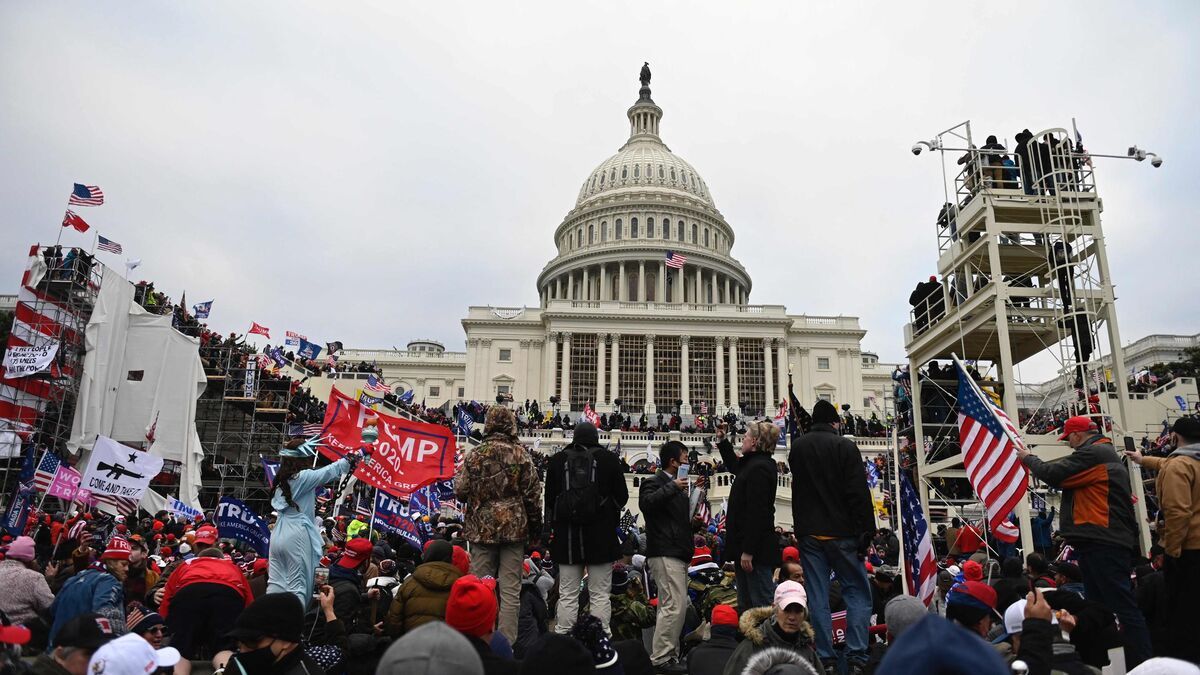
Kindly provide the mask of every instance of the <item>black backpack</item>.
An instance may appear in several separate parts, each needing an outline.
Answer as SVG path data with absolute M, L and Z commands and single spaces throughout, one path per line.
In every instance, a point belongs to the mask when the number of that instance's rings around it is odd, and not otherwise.
M 564 489 L 556 498 L 554 508 L 554 516 L 556 524 L 569 525 L 588 525 L 597 519 L 600 502 L 600 496 L 596 481 L 596 469 L 595 454 L 599 448 L 590 448 L 582 451 L 568 450 L 564 467 Z

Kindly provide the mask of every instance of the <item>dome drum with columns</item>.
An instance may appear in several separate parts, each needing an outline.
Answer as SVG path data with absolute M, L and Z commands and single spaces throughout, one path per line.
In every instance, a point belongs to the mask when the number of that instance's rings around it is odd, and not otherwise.
M 589 405 L 602 414 L 618 407 L 627 415 L 680 413 L 685 418 L 702 413 L 772 414 L 786 395 L 789 372 L 802 403 L 823 398 L 861 413 L 880 412 L 890 391 L 890 368 L 865 366 L 860 344 L 865 332 L 853 316 L 825 317 L 789 314 L 783 305 L 749 305 L 752 279 L 732 254 L 735 237 L 699 172 L 665 146 L 660 135 L 663 110 L 652 100 L 646 72 L 638 100 L 626 111 L 630 132 L 625 144 L 588 174 L 573 206 L 554 232 L 557 253 L 535 280 L 540 301 L 533 307 L 472 306 L 463 320 L 467 351 L 389 359 L 384 351 L 373 353 L 387 380 L 415 381 L 415 369 L 431 370 L 430 358 L 447 360 L 435 381 L 437 395 L 416 385 L 415 398 L 433 406 L 464 400 L 494 401 L 498 394 L 511 395 L 515 401 L 538 400 L 543 411 L 553 407 L 576 412 Z M 686 258 L 681 267 L 667 265 L 668 256 Z

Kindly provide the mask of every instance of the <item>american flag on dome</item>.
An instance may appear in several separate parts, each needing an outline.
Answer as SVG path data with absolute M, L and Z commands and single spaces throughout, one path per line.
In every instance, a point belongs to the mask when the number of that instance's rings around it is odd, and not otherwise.
M 665 261 L 666 266 L 675 269 L 682 269 L 687 259 L 685 255 L 672 251 L 667 251 Z
M 81 184 L 75 183 L 73 187 L 73 191 L 69 197 L 69 205 L 84 206 L 97 206 L 104 204 L 104 196 L 101 190 L 98 186 L 86 186 Z
M 960 445 L 968 478 L 974 490 L 983 502 L 989 519 L 988 526 L 993 533 L 1025 496 L 1027 489 L 1027 471 L 1017 457 L 1017 449 L 1023 445 L 1018 432 L 1005 413 L 985 396 L 961 362 L 955 357 L 959 377 L 958 396 L 958 420 Z
M 108 239 L 102 235 L 98 235 L 98 239 L 97 248 L 109 252 L 116 254 L 121 254 L 123 251 L 122 246 L 118 243 L 112 240 Z
M 900 476 L 900 527 L 904 541 L 905 563 L 909 590 L 927 606 L 931 603 L 936 585 L 937 566 L 930 534 L 917 493 L 907 474 L 902 472 Z
M 34 475 L 34 486 L 38 491 L 45 492 L 48 490 L 62 463 L 61 457 L 51 452 L 45 452 L 36 469 Z
M 391 390 L 384 384 L 382 380 L 374 375 L 368 375 L 365 387 L 366 390 L 378 393 L 387 393 Z

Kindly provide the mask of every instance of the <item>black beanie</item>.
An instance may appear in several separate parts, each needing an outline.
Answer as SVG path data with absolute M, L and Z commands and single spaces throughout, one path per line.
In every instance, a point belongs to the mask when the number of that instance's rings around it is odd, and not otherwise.
M 839 422 L 839 416 L 835 407 L 827 400 L 821 399 L 816 402 L 812 411 L 812 422 L 817 423 L 833 424 Z
M 452 562 L 453 554 L 453 548 L 449 541 L 439 539 L 435 539 L 428 542 L 423 552 L 422 558 L 422 562 Z
M 556 673 L 560 675 L 578 675 L 595 673 L 596 670 L 591 652 L 579 641 L 571 637 L 554 633 L 547 633 L 540 638 L 528 651 L 521 667 L 521 675 L 528 674 Z
M 254 601 L 242 611 L 229 634 L 234 639 L 244 638 L 252 640 L 266 636 L 294 643 L 302 643 L 304 616 L 304 607 L 296 595 L 289 592 L 279 592 L 265 594 Z

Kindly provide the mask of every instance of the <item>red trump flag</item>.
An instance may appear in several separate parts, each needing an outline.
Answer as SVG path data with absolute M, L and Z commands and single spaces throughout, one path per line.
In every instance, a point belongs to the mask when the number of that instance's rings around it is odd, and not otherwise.
M 455 469 L 456 441 L 452 430 L 444 426 L 412 421 L 373 410 L 334 388 L 328 402 L 327 411 L 320 435 L 319 452 L 331 461 L 364 446 L 361 434 L 366 420 L 376 419 L 379 436 L 369 459 L 360 463 L 354 473 L 355 477 L 399 499 L 408 499 L 411 493 L 436 480 L 453 477 Z

